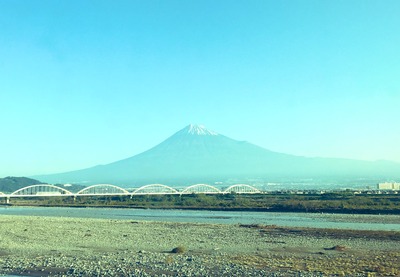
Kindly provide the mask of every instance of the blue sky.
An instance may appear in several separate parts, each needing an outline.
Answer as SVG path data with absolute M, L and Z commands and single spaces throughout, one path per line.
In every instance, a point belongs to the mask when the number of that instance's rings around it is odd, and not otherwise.
M 0 177 L 55 173 L 109 163 L 147 150 L 190 123 L 198 123 L 234 139 L 245 140 L 271 150 L 305 156 L 338 157 L 369 160 L 386 159 L 400 162 L 400 53 L 400 0 L 277 1 L 183 1 L 154 1 L 0 0 Z

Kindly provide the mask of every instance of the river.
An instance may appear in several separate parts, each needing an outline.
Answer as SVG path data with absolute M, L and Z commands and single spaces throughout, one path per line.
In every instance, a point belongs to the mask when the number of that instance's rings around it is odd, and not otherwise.
M 142 209 L 95 208 L 42 207 L 14 207 L 0 207 L 0 215 L 14 215 L 35 216 L 58 217 L 92 218 L 113 219 L 138 220 L 150 221 L 206 223 L 221 224 L 259 224 L 298 227 L 328 228 L 343 229 L 366 230 L 383 230 L 400 231 L 400 215 L 365 215 L 331 214 L 295 213 L 259 212 L 208 211 L 200 210 Z

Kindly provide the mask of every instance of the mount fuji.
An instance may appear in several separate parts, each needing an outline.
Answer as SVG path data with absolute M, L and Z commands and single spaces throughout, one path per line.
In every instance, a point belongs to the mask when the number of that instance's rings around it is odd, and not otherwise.
M 39 180 L 50 183 L 73 183 L 88 184 L 109 183 L 126 187 L 134 185 L 154 183 L 161 183 L 171 185 L 186 185 L 190 184 L 222 181 L 230 179 L 245 180 L 259 178 L 270 180 L 278 178 L 314 178 L 318 177 L 331 178 L 386 178 L 400 178 L 400 164 L 386 161 L 374 161 L 376 162 L 331 158 L 312 158 L 290 155 L 271 151 L 247 142 L 235 140 L 207 129 L 201 125 L 189 125 L 184 128 L 154 147 L 140 154 L 108 164 L 70 172 L 49 175 L 33 176 Z

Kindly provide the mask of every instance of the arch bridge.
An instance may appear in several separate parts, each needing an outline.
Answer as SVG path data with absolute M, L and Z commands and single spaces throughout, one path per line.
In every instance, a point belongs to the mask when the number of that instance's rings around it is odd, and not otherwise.
M 222 191 L 215 187 L 207 184 L 195 184 L 197 185 L 193 185 L 186 188 L 180 192 L 181 196 L 183 194 L 221 194 L 222 192 Z
M 247 194 L 258 194 L 263 192 L 259 190 L 252 186 L 244 184 L 237 184 L 229 187 L 225 190 L 224 189 L 224 193 L 230 193 Z
M 143 186 L 129 191 L 126 189 L 110 184 L 98 184 L 87 187 L 75 193 L 72 192 L 64 188 L 49 184 L 37 184 L 18 189 L 10 194 L 6 194 L 0 191 L 0 198 L 6 198 L 8 203 L 10 198 L 25 197 L 40 197 L 71 196 L 75 198 L 81 196 L 109 196 L 124 195 L 132 197 L 136 195 L 169 195 L 206 194 L 226 194 L 230 193 L 247 194 L 259 194 L 264 192 L 252 186 L 244 184 L 239 184 L 233 185 L 224 190 L 221 190 L 217 187 L 206 184 L 195 184 L 179 190 L 169 186 L 161 184 L 152 184 Z
M 175 189 L 171 187 L 161 184 L 149 184 L 151 185 L 146 185 L 141 187 L 137 189 L 132 192 L 132 195 L 147 195 L 166 194 L 178 194 L 179 192 Z
M 96 184 L 98 185 L 93 185 L 83 189 L 76 193 L 76 196 L 83 195 L 88 196 L 109 195 L 128 195 L 130 194 L 127 190 L 114 185 L 108 184 Z
M 22 188 L 15 191 L 8 196 L 13 197 L 20 197 L 43 196 L 60 196 L 73 195 L 73 193 L 63 188 L 48 184 L 36 184 L 38 185 L 33 185 Z

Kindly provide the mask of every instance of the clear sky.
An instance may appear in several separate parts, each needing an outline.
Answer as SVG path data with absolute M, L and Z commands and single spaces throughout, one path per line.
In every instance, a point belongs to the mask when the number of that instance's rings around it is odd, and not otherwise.
M 147 150 L 191 123 L 203 124 L 210 129 L 235 139 L 248 141 L 274 151 L 305 156 L 339 157 L 369 160 L 385 159 L 400 162 L 400 1 L 396 0 L 297 0 L 283 1 L 267 0 L 209 0 L 90 1 L 74 0 L 0 0 L 0 177 L 55 173 L 85 168 L 126 158 Z

